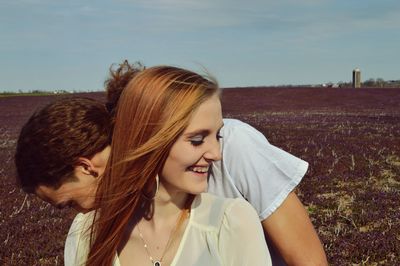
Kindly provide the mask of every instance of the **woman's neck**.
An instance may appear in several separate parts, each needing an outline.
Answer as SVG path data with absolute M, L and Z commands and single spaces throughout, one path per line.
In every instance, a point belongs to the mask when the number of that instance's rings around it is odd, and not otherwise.
M 166 187 L 160 182 L 159 189 L 154 199 L 153 214 L 151 221 L 156 225 L 157 223 L 162 222 L 160 223 L 166 222 L 171 219 L 175 220 L 178 215 L 187 207 L 187 202 L 189 198 L 189 194 L 185 192 L 173 190 Z
M 149 218 L 141 218 L 135 226 L 127 227 L 126 241 L 121 244 L 118 252 L 120 256 L 121 265 L 124 262 L 130 263 L 132 256 L 135 256 L 135 263 L 142 265 L 148 262 L 150 257 L 154 258 L 161 261 L 165 264 L 169 265 L 172 261 L 176 253 L 188 222 L 188 213 L 193 196 L 187 193 L 167 188 L 160 183 L 159 189 L 153 200 L 151 215 Z M 137 252 L 133 255 L 131 252 Z

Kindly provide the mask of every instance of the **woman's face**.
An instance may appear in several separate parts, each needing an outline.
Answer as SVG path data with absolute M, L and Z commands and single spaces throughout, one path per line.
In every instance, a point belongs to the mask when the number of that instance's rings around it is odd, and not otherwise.
M 206 191 L 207 187 L 207 180 L 211 163 L 221 159 L 220 140 L 219 132 L 223 125 L 221 105 L 218 95 L 216 94 L 199 106 L 193 115 L 188 126 L 181 136 L 177 140 L 173 145 L 167 158 L 160 176 L 162 185 L 170 192 L 176 191 L 177 192 L 182 191 L 187 193 L 196 194 Z

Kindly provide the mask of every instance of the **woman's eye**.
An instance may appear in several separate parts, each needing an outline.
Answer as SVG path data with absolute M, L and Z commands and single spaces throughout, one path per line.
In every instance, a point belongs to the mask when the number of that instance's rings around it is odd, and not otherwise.
M 198 146 L 204 143 L 204 137 L 193 137 L 195 138 L 191 138 L 190 141 L 193 146 Z
M 219 133 L 221 132 L 218 132 L 216 136 L 216 138 L 218 141 L 222 138 L 224 137 Z

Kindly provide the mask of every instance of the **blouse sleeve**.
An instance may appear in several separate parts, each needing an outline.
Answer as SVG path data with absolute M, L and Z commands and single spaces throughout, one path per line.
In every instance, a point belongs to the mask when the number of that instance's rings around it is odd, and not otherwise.
M 270 254 L 265 240 L 263 231 L 256 212 L 248 202 L 242 199 L 235 199 L 232 203 L 226 210 L 222 223 L 219 238 L 219 247 L 224 265 L 235 266 L 255 265 L 259 266 L 272 265 Z
M 84 265 L 86 261 L 87 257 L 89 244 L 88 239 L 87 233 L 88 233 L 86 226 L 86 222 L 89 220 L 86 214 L 79 213 L 75 218 L 70 227 L 66 240 L 64 250 L 64 262 L 65 266 L 77 266 Z

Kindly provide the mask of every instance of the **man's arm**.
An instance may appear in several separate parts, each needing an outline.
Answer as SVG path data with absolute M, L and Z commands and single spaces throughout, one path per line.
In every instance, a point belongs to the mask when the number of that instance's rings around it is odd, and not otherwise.
M 326 256 L 320 240 L 311 222 L 307 212 L 297 196 L 293 191 L 287 197 L 279 208 L 264 220 L 261 222 L 265 233 L 272 242 L 285 261 L 289 265 L 305 265 L 309 266 L 316 265 L 328 265 Z
M 322 246 L 308 216 L 306 210 L 293 191 L 307 171 L 308 163 L 270 144 L 263 134 L 249 125 L 237 120 L 225 119 L 222 135 L 223 158 L 221 162 L 223 174 L 214 180 L 213 184 L 215 193 L 224 196 L 244 197 L 257 211 L 262 222 L 264 230 L 268 236 L 268 241 L 272 242 L 279 256 L 274 256 L 273 262 L 279 263 L 284 260 L 290 265 L 327 265 L 326 257 Z

